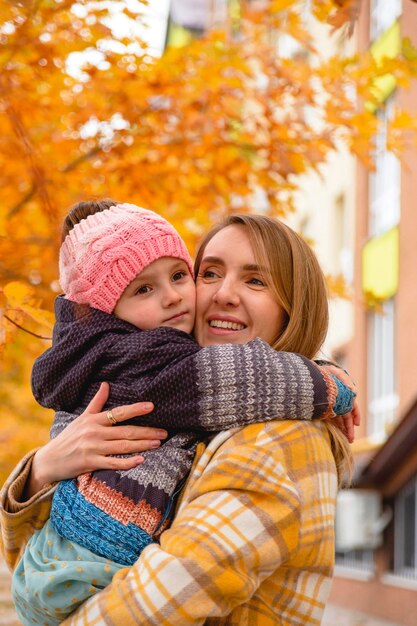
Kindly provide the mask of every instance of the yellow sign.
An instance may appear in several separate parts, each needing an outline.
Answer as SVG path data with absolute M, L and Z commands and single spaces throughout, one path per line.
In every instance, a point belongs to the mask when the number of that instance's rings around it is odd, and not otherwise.
M 397 293 L 399 276 L 399 228 L 395 227 L 383 235 L 373 238 L 364 245 L 362 251 L 362 288 L 367 300 L 375 302 L 387 300 Z
M 392 59 L 398 56 L 401 51 L 401 40 L 400 25 L 397 20 L 393 25 L 375 40 L 370 49 L 371 54 L 378 65 L 384 58 L 388 58 Z M 374 79 L 373 84 L 372 94 L 375 100 L 366 102 L 365 105 L 368 111 L 373 112 L 389 97 L 396 87 L 396 80 L 393 74 L 385 74 Z

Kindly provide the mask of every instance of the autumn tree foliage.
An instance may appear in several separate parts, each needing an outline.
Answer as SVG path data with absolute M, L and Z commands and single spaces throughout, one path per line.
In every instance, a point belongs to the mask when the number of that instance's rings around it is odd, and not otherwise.
M 306 22 L 305 2 L 299 0 L 235 1 L 228 22 L 181 48 L 168 47 L 161 57 L 154 57 L 133 30 L 116 40 L 111 23 L 121 14 L 133 24 L 142 20 L 143 2 L 104 2 L 64 0 L 29 0 L 0 3 L 0 219 L 0 343 L 3 355 L 0 405 L 2 410 L 0 475 L 28 448 L 45 440 L 51 416 L 32 401 L 29 384 L 32 361 L 49 344 L 53 322 L 53 299 L 59 291 L 57 267 L 60 222 L 68 207 L 81 199 L 104 196 L 145 206 L 158 211 L 174 223 L 192 249 L 201 233 L 225 213 L 255 209 L 257 193 L 262 189 L 268 213 L 276 216 L 292 209 L 292 193 L 297 187 L 297 177 L 312 168 L 318 168 L 341 140 L 363 161 L 370 165 L 377 118 L 362 105 L 376 99 L 374 76 L 392 73 L 403 87 L 417 74 L 417 54 L 409 41 L 404 42 L 402 52 L 394 59 L 374 60 L 371 55 L 324 58 L 315 49 Z M 361 0 L 311 0 L 313 16 L 341 33 L 351 30 Z M 400 111 L 392 122 L 392 147 L 399 148 L 403 131 L 416 126 L 412 116 Z M 280 45 L 287 36 L 298 42 L 296 55 L 279 55 Z

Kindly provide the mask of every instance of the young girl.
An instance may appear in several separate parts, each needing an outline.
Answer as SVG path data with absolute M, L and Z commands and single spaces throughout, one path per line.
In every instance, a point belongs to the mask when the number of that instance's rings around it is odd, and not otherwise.
M 107 418 L 113 424 L 117 424 L 111 407 L 142 400 L 154 402 L 153 418 L 135 419 L 134 423 L 166 427 L 170 436 L 164 446 L 144 454 L 145 462 L 129 471 L 100 470 L 61 482 L 56 489 L 49 522 L 31 538 L 13 576 L 13 594 L 19 616 L 24 624 L 58 624 L 84 600 L 107 585 L 115 572 L 123 566 L 135 563 L 143 547 L 154 541 L 169 522 L 174 498 L 191 467 L 197 442 L 213 432 L 279 417 L 311 419 L 349 412 L 355 394 L 325 371 L 300 355 L 276 351 L 258 338 L 244 345 L 211 346 L 201 349 L 191 335 L 195 313 L 195 292 L 192 263 L 183 241 L 168 222 L 155 213 L 131 205 L 107 203 L 87 206 L 87 216 L 78 220 L 79 204 L 71 211 L 66 223 L 76 222 L 65 237 L 60 250 L 60 280 L 66 296 L 57 298 L 53 346 L 34 363 L 32 382 L 35 396 L 42 405 L 58 410 L 51 432 L 54 437 L 76 416 L 83 412 L 103 380 L 110 382 Z

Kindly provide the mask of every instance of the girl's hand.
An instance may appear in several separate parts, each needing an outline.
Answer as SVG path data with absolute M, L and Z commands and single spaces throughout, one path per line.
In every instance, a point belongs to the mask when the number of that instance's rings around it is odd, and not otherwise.
M 357 398 L 354 398 L 352 411 L 344 415 L 332 419 L 332 422 L 336 424 L 345 435 L 351 444 L 354 440 L 354 427 L 360 425 L 360 412 Z M 344 371 L 336 366 L 326 365 L 325 367 L 335 376 L 351 389 L 356 392 L 357 391 L 356 386 L 348 374 Z
M 36 493 L 46 484 L 75 477 L 83 473 L 101 469 L 128 470 L 143 462 L 144 458 L 138 453 L 160 446 L 160 440 L 167 437 L 167 431 L 160 429 L 130 425 L 113 427 L 102 408 L 108 398 L 109 390 L 109 383 L 102 383 L 99 390 L 84 412 L 66 427 L 59 435 L 37 451 L 33 459 L 31 473 L 26 490 L 26 497 L 30 497 Z M 136 416 L 144 415 L 152 411 L 154 407 L 152 403 L 141 402 L 112 409 L 112 413 L 117 422 L 122 422 Z M 129 454 L 136 454 L 127 458 L 119 458 L 109 455 Z

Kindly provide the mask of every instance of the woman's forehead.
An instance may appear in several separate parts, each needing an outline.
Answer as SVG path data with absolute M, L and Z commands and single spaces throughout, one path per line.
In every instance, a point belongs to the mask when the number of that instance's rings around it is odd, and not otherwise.
M 206 246 L 204 252 L 202 259 L 202 263 L 229 264 L 236 264 L 246 271 L 267 271 L 265 265 L 269 265 L 262 255 L 261 259 L 257 258 L 256 250 L 253 245 L 250 237 L 250 233 L 245 225 L 235 225 L 234 224 L 225 227 L 213 236 Z M 262 263 L 258 262 L 262 259 Z
M 239 225 L 230 225 L 217 232 L 207 244 L 204 253 L 204 257 L 211 256 L 217 256 L 221 257 L 224 253 L 241 255 L 242 251 L 253 254 L 253 249 L 246 227 Z

